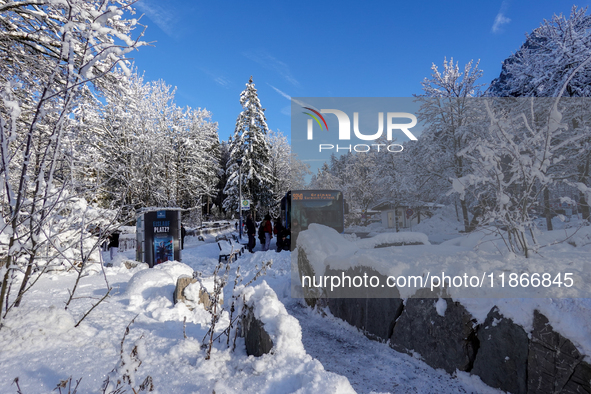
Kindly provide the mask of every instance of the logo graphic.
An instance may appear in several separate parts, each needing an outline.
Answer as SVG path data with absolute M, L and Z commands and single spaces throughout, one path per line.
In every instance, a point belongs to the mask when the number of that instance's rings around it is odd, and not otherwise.
M 323 129 L 321 119 L 328 132 L 327 122 L 321 114 L 332 114 L 336 115 L 339 126 L 339 140 L 351 140 L 351 122 L 349 117 L 345 112 L 335 109 L 320 109 L 320 112 L 308 107 L 302 107 L 312 112 L 302 112 L 314 119 L 307 119 L 307 140 L 313 140 L 313 120 L 317 122 L 321 129 Z M 392 141 L 393 130 L 400 130 L 411 140 L 418 140 L 409 130 L 417 124 L 417 118 L 412 114 L 404 112 L 387 112 L 386 119 L 386 126 L 387 140 Z M 384 112 L 378 112 L 378 131 L 373 134 L 362 134 L 359 128 L 359 112 L 353 112 L 353 129 L 355 136 L 359 139 L 367 141 L 372 141 L 381 137 L 384 130 Z M 409 119 L 411 123 L 394 123 L 394 119 Z
M 308 107 L 304 107 L 304 108 L 313 112 L 321 118 L 326 128 L 328 132 L 328 127 L 324 118 L 319 112 L 313 109 Z M 308 115 L 315 119 L 316 121 L 319 125 L 322 130 L 322 125 L 316 116 L 313 115 L 307 112 L 303 112 L 303 113 Z M 309 120 L 309 125 L 311 122 L 311 120 Z M 311 128 L 310 126 L 309 129 Z M 312 138 L 307 138 L 310 139 Z

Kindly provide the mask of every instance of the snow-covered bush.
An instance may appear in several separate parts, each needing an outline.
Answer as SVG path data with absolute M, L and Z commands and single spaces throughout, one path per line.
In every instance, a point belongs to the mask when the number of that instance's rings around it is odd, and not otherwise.
M 481 120 L 482 130 L 481 136 L 472 140 L 470 146 L 461 153 L 472 164 L 470 173 L 453 180 L 453 190 L 459 194 L 461 199 L 465 199 L 467 194 L 472 194 L 479 201 L 482 212 L 481 225 L 494 225 L 498 227 L 506 242 L 508 248 L 513 252 L 528 256 L 537 243 L 532 213 L 537 206 L 542 192 L 548 187 L 567 177 L 569 169 L 561 166 L 566 151 L 575 147 L 582 134 L 573 129 L 572 122 L 564 122 L 563 113 L 568 113 L 574 103 L 566 99 L 536 98 L 508 99 L 482 99 L 472 104 L 484 108 L 486 116 Z
M 237 252 L 233 250 L 225 263 L 220 260 L 213 273 L 213 277 L 206 283 L 201 277 L 200 273 L 195 273 L 195 276 L 199 282 L 201 291 L 208 297 L 209 301 L 205 307 L 206 311 L 210 314 L 211 318 L 208 326 L 208 330 L 202 341 L 202 345 L 206 349 L 206 361 L 210 358 L 214 340 L 219 339 L 222 335 L 226 337 L 226 346 L 230 348 L 230 342 L 233 337 L 232 346 L 234 350 L 238 332 L 237 327 L 237 321 L 243 316 L 245 305 L 240 299 L 242 295 L 237 289 L 244 279 L 241 273 L 239 265 L 232 266 L 231 264 L 235 257 Z M 253 277 L 243 286 L 249 286 L 261 276 L 265 274 L 267 269 L 272 265 L 272 260 L 261 263 L 261 267 L 255 266 L 256 271 Z M 225 304 L 222 300 L 225 288 L 230 282 L 233 282 L 232 294 L 231 301 Z M 225 314 L 229 314 L 229 322 L 227 327 L 223 329 L 221 333 L 216 336 L 216 330 L 219 331 L 218 323 L 221 323 L 221 317 Z
M 103 383 L 102 394 L 117 394 L 126 392 L 125 387 L 129 386 L 135 394 L 154 391 L 154 386 L 150 375 L 146 376 L 140 384 L 137 380 L 136 373 L 146 355 L 145 341 L 143 336 L 136 340 L 129 355 L 124 351 L 125 340 L 130 330 L 130 326 L 134 323 L 135 317 L 126 328 L 122 339 L 119 356 L 119 360 L 116 366 L 107 376 Z
M 3 280 L 0 290 L 0 310 L 4 310 L 4 304 L 15 270 L 22 269 L 18 264 L 23 258 L 26 262 L 24 285 L 35 264 L 43 242 L 54 244 L 58 239 L 51 225 L 60 227 L 62 203 L 70 200 L 78 190 L 72 175 L 77 164 L 72 154 L 72 112 L 82 97 L 90 92 L 86 85 L 92 81 L 98 87 L 116 65 L 127 68 L 122 62 L 126 54 L 145 43 L 131 37 L 138 20 L 125 18 L 125 13 L 133 13 L 132 0 L 103 1 L 99 0 L 73 0 L 66 2 L 58 0 L 49 0 L 41 2 L 1 2 L 0 7 L 2 23 L 0 27 L 0 56 L 10 58 L 11 62 L 0 62 L 0 175 L 2 179 L 0 190 L 3 220 L 0 224 L 0 233 L 6 234 L 8 251 L 2 263 Z M 54 247 L 64 255 L 70 247 L 59 244 Z M 21 285 L 18 300 L 25 288 Z

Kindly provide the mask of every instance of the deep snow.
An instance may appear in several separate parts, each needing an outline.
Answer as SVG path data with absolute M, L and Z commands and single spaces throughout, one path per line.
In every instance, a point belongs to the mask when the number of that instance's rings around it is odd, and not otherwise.
M 201 242 L 188 236 L 182 263 L 168 262 L 153 270 L 141 265 L 129 271 L 121 262 L 134 256 L 132 251 L 120 254 L 111 268 L 105 268 L 105 275 L 113 289 L 112 295 L 89 315 L 78 328 L 73 326 L 93 302 L 107 292 L 102 270 L 93 270 L 83 279 L 75 300 L 66 312 L 63 305 L 76 276 L 70 272 L 53 273 L 42 278 L 17 310 L 11 311 L 4 327 L 0 331 L 0 393 L 17 392 L 12 382 L 17 376 L 23 393 L 50 393 L 61 379 L 81 379 L 79 392 L 98 393 L 106 376 L 118 364 L 121 339 L 127 325 L 137 315 L 124 344 L 124 352 L 128 354 L 135 343 L 141 343 L 142 364 L 133 375 L 137 385 L 148 375 L 152 376 L 156 392 L 162 393 L 264 393 L 290 393 L 347 392 L 353 389 L 360 393 L 376 392 L 497 392 L 484 386 L 478 379 L 460 373 L 456 378 L 432 369 L 421 361 L 394 351 L 384 344 L 370 341 L 355 329 L 332 317 L 303 307 L 301 300 L 290 297 L 291 258 L 289 252 L 258 252 L 240 257 L 237 262 L 247 280 L 263 262 L 272 259 L 273 265 L 266 275 L 253 284 L 259 287 L 247 291 L 267 301 L 267 310 L 263 315 L 281 320 L 273 334 L 285 336 L 280 351 L 258 358 L 246 356 L 243 341 L 239 337 L 235 353 L 226 350 L 225 343 L 214 345 L 211 360 L 205 361 L 201 343 L 209 316 L 201 307 L 191 311 L 183 304 L 172 305 L 172 294 L 176 278 L 193 270 L 209 275 L 217 262 L 218 248 L 215 243 Z M 232 295 L 227 291 L 224 297 L 228 301 Z

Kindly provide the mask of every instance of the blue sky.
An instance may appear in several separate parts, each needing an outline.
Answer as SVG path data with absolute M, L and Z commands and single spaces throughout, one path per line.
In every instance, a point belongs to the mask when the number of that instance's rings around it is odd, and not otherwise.
M 168 84 L 177 87 L 176 101 L 178 105 L 205 108 L 212 112 L 214 121 L 218 121 L 220 138 L 225 140 L 233 133 L 236 119 L 241 110 L 239 95 L 252 74 L 270 128 L 290 135 L 290 97 L 406 97 L 421 93 L 421 81 L 430 74 L 431 63 L 441 65 L 445 57 L 459 61 L 461 66 L 472 59 L 479 60 L 484 74 L 481 83 L 487 84 L 500 74 L 502 61 L 521 46 L 526 34 L 557 13 L 569 14 L 574 2 L 561 0 L 465 1 L 325 1 L 321 2 L 235 1 L 204 2 L 173 0 L 141 0 L 136 7 L 144 15 L 141 22 L 148 26 L 144 40 L 154 42 L 152 47 L 145 47 L 131 54 L 139 71 L 144 73 L 146 80 L 162 79 Z M 589 2 L 578 2 L 576 6 L 587 7 Z

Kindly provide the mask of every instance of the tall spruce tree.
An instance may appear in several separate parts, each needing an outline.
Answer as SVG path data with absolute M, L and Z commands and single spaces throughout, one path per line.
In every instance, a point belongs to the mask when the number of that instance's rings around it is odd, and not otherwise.
M 239 167 L 236 160 L 242 159 L 242 197 L 251 200 L 251 206 L 253 210 L 258 208 L 260 212 L 266 212 L 273 202 L 273 189 L 274 180 L 269 166 L 270 160 L 270 151 L 266 136 L 269 131 L 264 113 L 265 109 L 261 105 L 256 88 L 251 77 L 244 90 L 241 94 L 240 100 L 243 110 L 237 118 L 235 130 L 230 147 L 230 157 L 227 170 L 228 179 L 224 191 L 227 197 L 224 201 L 224 210 L 234 212 L 238 209 L 239 191 Z

